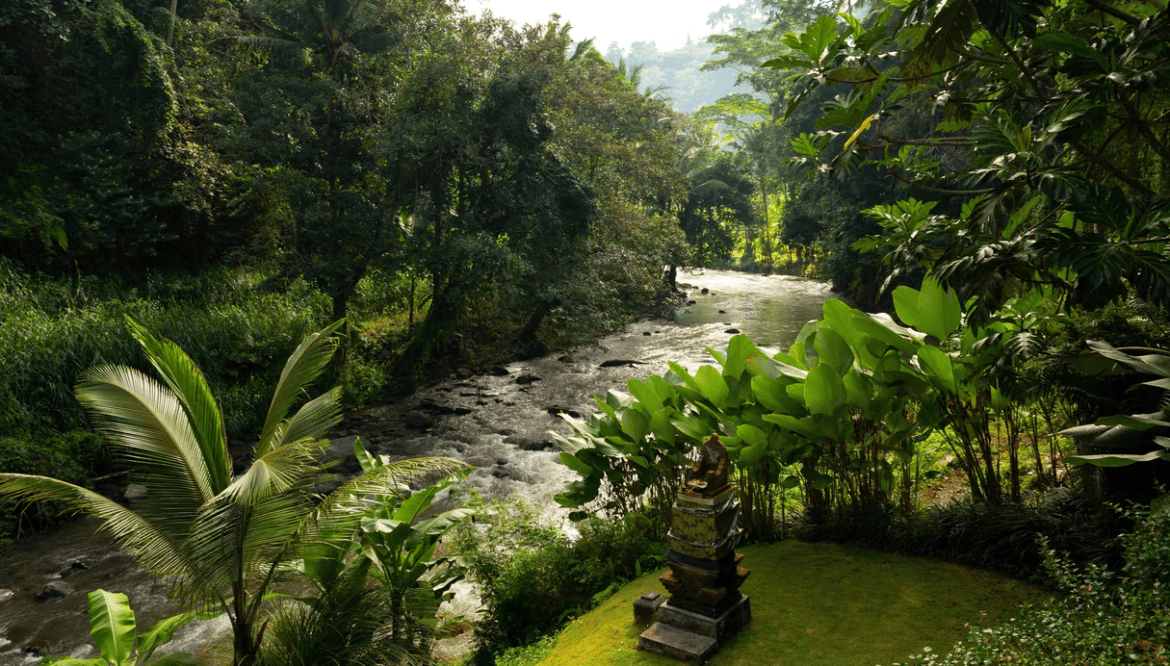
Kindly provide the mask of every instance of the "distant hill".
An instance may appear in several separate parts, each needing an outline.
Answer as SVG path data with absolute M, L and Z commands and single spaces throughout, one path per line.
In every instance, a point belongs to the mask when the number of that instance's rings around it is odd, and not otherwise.
M 605 57 L 616 65 L 623 57 L 628 67 L 643 66 L 640 88 L 666 86 L 661 94 L 671 99 L 676 110 L 690 114 L 702 106 L 714 103 L 720 98 L 735 92 L 751 93 L 750 86 L 735 86 L 737 72 L 727 68 L 716 71 L 700 72 L 701 65 L 713 58 L 713 46 L 704 39 L 695 42 L 688 39 L 688 44 L 682 48 L 665 52 L 659 51 L 655 42 L 638 41 L 633 43 L 627 53 L 623 51 L 616 42 L 609 45 Z M 737 6 L 726 5 L 709 15 L 708 24 L 713 31 L 730 33 L 735 26 L 753 30 L 764 26 L 766 11 L 760 0 L 742 0 Z
M 702 65 L 713 58 L 712 45 L 702 42 L 693 42 L 676 50 L 661 53 L 654 42 L 639 41 L 632 44 L 628 54 L 624 54 L 615 42 L 604 55 L 616 65 L 623 57 L 629 67 L 643 65 L 640 88 L 664 86 L 668 88 L 658 95 L 670 98 L 676 110 L 687 113 L 693 112 L 703 105 L 711 104 L 720 98 L 733 92 L 751 92 L 747 87 L 735 87 L 737 72 L 730 69 L 704 72 L 699 70 Z

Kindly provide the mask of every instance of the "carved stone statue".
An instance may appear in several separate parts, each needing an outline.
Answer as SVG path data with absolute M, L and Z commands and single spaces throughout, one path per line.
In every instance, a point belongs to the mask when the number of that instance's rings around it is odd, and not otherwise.
M 743 530 L 738 527 L 739 505 L 735 497 L 735 490 L 728 482 L 730 460 L 725 446 L 714 433 L 703 445 L 695 465 L 684 472 L 684 481 L 673 506 L 668 540 L 667 563 L 670 570 L 658 579 L 672 596 L 658 608 L 658 622 L 640 635 L 639 646 L 644 649 L 687 661 L 703 662 L 751 619 L 749 599 L 738 590 L 751 572 L 739 565 L 743 556 L 734 551 Z
M 693 468 L 687 471 L 685 489 L 686 494 L 693 497 L 714 497 L 728 488 L 728 453 L 726 447 L 714 433 L 701 447 L 700 455 Z

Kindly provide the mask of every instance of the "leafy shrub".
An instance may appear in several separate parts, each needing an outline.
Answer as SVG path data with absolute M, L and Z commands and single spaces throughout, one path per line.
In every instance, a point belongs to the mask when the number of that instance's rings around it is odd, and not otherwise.
M 258 419 L 280 371 L 280 361 L 306 333 L 320 326 L 328 317 L 328 299 L 298 281 L 281 290 L 271 289 L 259 272 L 223 269 L 197 276 L 151 274 L 142 284 L 90 277 L 52 279 L 27 275 L 0 261 L 0 327 L 5 337 L 5 353 L 0 356 L 0 434 L 65 430 L 86 426 L 84 415 L 72 392 L 79 372 L 101 363 L 129 364 L 145 369 L 146 361 L 127 333 L 125 314 L 186 349 L 210 380 L 225 412 L 238 417 L 227 424 L 230 436 L 240 438 L 259 428 Z
M 581 525 L 579 538 L 572 540 L 557 527 L 540 523 L 533 508 L 515 502 L 494 507 L 494 517 L 486 530 L 470 527 L 461 533 L 458 546 L 465 554 L 472 577 L 481 587 L 486 608 L 476 629 L 478 658 L 486 663 L 505 648 L 528 644 L 559 628 L 606 597 L 622 582 L 640 576 L 643 571 L 661 566 L 664 561 L 665 545 L 648 539 L 644 516 L 636 513 L 615 521 L 591 520 Z
M 800 520 L 794 528 L 794 536 L 805 541 L 848 542 L 863 546 L 902 554 L 934 557 L 958 563 L 1002 572 L 1023 579 L 1044 577 L 1043 556 L 1035 541 L 1038 534 L 1043 534 L 1052 548 L 1078 563 L 1116 563 L 1120 561 L 1120 552 L 1113 539 L 1122 527 L 1114 514 L 1102 512 L 1096 505 L 1065 491 L 1057 491 L 1045 499 L 1019 503 L 993 504 L 962 499 L 909 514 L 889 507 L 857 511 L 846 506 L 829 514 L 823 522 Z
M 93 477 L 108 473 L 111 468 L 110 454 L 100 435 L 91 431 L 75 430 L 63 434 L 35 436 L 25 433 L 0 438 L 0 470 L 18 473 L 50 476 L 88 487 Z M 56 503 L 21 504 L 10 500 L 0 500 L 0 516 L 6 516 L 0 523 L 0 550 L 24 528 L 40 529 L 46 526 L 60 513 L 64 506 Z
M 1045 566 L 1065 595 L 1046 608 L 1025 607 L 1017 617 L 1003 626 L 974 631 L 948 655 L 924 654 L 915 656 L 914 663 L 936 666 L 969 666 L 998 663 L 1081 665 L 1136 664 L 1165 664 L 1170 648 L 1170 596 L 1165 592 L 1170 580 L 1170 513 L 1150 514 L 1143 510 L 1130 510 L 1126 515 L 1137 523 L 1133 531 L 1119 538 L 1124 547 L 1124 564 L 1119 571 L 1100 565 L 1076 566 L 1059 556 L 1049 540 L 1043 540 Z

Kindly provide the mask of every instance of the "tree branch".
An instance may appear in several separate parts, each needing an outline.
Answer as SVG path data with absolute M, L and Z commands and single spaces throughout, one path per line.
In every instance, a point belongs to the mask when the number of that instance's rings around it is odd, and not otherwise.
M 937 188 L 919 183 L 906 178 L 900 175 L 895 169 L 891 168 L 889 172 L 894 178 L 911 186 L 925 191 L 943 195 L 956 196 L 976 196 L 990 193 L 995 191 L 995 188 L 987 188 L 975 190 L 954 190 Z
M 878 137 L 890 144 L 897 145 L 932 146 L 938 145 L 945 146 L 971 146 L 975 145 L 974 139 L 967 137 L 942 137 L 922 139 L 898 139 L 892 138 L 884 134 L 879 133 Z
M 1131 25 L 1138 25 L 1141 23 L 1140 19 L 1113 7 L 1099 0 L 1086 0 L 1086 4 L 1102 12 L 1115 17 Z
M 1170 149 L 1160 141 L 1142 118 L 1138 109 L 1128 100 L 1122 100 L 1123 105 L 1127 111 L 1128 115 L 1127 121 L 1133 123 L 1137 128 L 1139 133 L 1163 159 L 1170 161 Z

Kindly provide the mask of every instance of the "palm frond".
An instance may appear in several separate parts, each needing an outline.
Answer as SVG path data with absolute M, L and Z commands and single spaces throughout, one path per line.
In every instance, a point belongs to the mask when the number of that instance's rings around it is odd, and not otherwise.
M 123 449 L 123 455 L 133 464 L 136 476 L 151 491 L 143 507 L 144 513 L 156 513 L 175 537 L 181 539 L 202 504 L 215 495 L 206 462 L 182 405 L 173 393 L 151 378 L 132 368 L 117 366 L 99 366 L 84 372 L 77 386 L 77 399 L 91 411 L 97 428 Z
M 195 579 L 193 563 L 179 544 L 150 521 L 133 511 L 97 493 L 63 481 L 41 476 L 17 474 L 0 474 L 0 496 L 22 501 L 55 501 L 65 503 L 78 512 L 103 521 L 101 529 L 109 534 L 124 547 L 132 550 L 143 567 L 156 577 L 186 580 Z M 200 598 L 214 600 L 214 592 L 201 587 Z
M 307 476 L 315 474 L 318 468 L 317 462 L 322 447 L 321 443 L 306 437 L 300 441 L 282 445 L 271 450 L 264 456 L 255 460 L 244 474 L 238 477 L 218 498 L 237 504 L 248 506 L 256 506 L 268 497 L 288 491 Z
M 157 338 L 127 316 L 132 335 L 142 346 L 148 358 L 178 399 L 193 430 L 210 478 L 212 492 L 218 493 L 228 486 L 232 479 L 232 467 L 227 445 L 226 432 L 220 409 L 203 374 L 193 360 L 171 341 Z
M 241 36 L 234 39 L 244 45 L 262 49 L 278 55 L 289 57 L 303 56 L 307 49 L 303 42 L 293 39 L 287 39 L 263 36 Z
M 287 443 L 308 439 L 317 439 L 323 437 L 328 430 L 338 424 L 341 418 L 340 388 L 334 388 L 303 405 L 286 423 L 285 427 L 274 433 L 273 447 L 280 447 Z
M 288 359 L 276 388 L 254 456 L 258 458 L 266 454 L 274 445 L 274 435 L 294 402 L 311 383 L 318 377 L 334 354 L 337 344 L 334 335 L 344 323 L 344 319 L 336 322 L 321 331 L 308 335 Z

